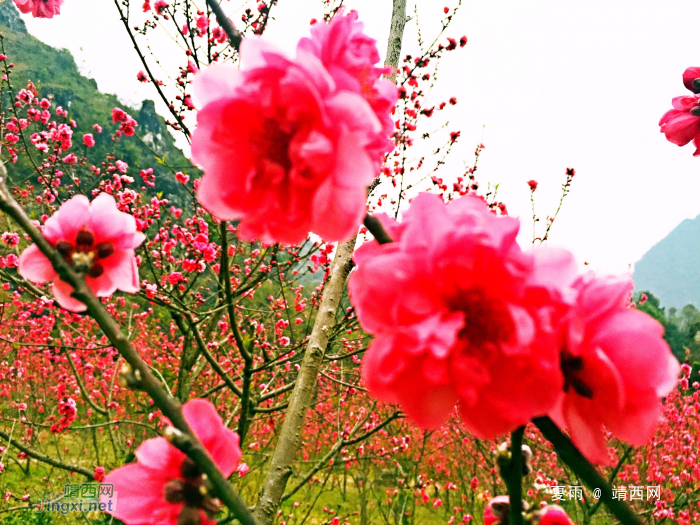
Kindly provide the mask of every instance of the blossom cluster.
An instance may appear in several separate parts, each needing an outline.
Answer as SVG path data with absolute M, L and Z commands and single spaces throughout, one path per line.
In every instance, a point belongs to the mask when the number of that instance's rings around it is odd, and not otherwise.
M 534 418 L 547 415 L 570 430 L 574 442 L 590 460 L 603 464 L 609 461 L 602 429 L 604 425 L 622 439 L 638 446 L 648 442 L 660 418 L 660 399 L 674 388 L 680 367 L 663 338 L 663 326 L 647 315 L 629 307 L 632 288 L 630 279 L 578 274 L 573 256 L 567 251 L 543 248 L 525 253 L 516 242 L 519 220 L 495 215 L 480 197 L 468 195 L 445 204 L 438 196 L 425 193 L 416 197 L 400 223 L 386 216 L 379 217 L 394 243 L 381 245 L 373 240 L 358 249 L 355 256 L 357 268 L 349 283 L 351 299 L 363 328 L 375 336 L 363 362 L 363 376 L 372 394 L 387 402 L 396 403 L 419 425 L 432 429 L 446 422 L 457 402 L 465 426 L 479 438 L 491 439 L 522 426 Z

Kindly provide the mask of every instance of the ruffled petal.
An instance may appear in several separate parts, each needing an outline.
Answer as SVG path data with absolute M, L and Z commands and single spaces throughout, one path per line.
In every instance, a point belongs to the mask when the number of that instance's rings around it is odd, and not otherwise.
M 235 91 L 243 82 L 242 74 L 238 67 L 232 64 L 217 64 L 202 69 L 195 75 L 192 83 L 193 97 L 193 102 L 198 109 L 202 109 L 209 103 L 219 99 L 233 96 Z

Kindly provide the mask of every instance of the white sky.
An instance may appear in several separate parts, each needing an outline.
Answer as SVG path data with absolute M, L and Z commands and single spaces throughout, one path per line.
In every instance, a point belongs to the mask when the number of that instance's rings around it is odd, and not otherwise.
M 542 218 L 556 209 L 566 166 L 577 170 L 573 188 L 551 233 L 551 242 L 573 250 L 580 262 L 589 261 L 592 267 L 618 273 L 624 271 L 684 219 L 700 215 L 700 158 L 692 158 L 692 145 L 682 149 L 667 142 L 659 132 L 657 121 L 668 108 L 672 97 L 687 93 L 680 79 L 685 67 L 700 65 L 696 44 L 700 4 L 692 0 L 641 1 L 623 0 L 591 0 L 584 2 L 553 0 L 465 0 L 448 34 L 458 37 L 466 33 L 470 42 L 464 50 L 448 55 L 440 71 L 439 92 L 459 97 L 449 128 L 463 130 L 456 158 L 472 163 L 474 146 L 483 139 L 486 148 L 479 162 L 479 180 L 483 188 L 488 181 L 500 183 L 499 196 L 507 205 L 511 214 L 523 218 L 523 242 L 527 243 L 531 232 L 529 192 L 526 181 L 534 178 L 541 184 L 536 193 L 538 211 Z M 141 67 L 111 0 L 66 0 L 60 16 L 49 21 L 23 16 L 30 32 L 48 44 L 70 49 L 83 73 L 96 79 L 99 88 L 135 105 L 144 98 L 156 98 L 151 85 L 141 85 L 134 79 Z M 321 0 L 280 0 L 268 36 L 291 53 L 297 39 L 307 33 L 310 18 L 321 16 Z M 385 51 L 392 0 L 346 0 L 347 5 L 358 10 L 368 33 L 378 39 L 381 53 Z M 443 1 L 417 0 L 422 29 L 426 37 L 436 33 Z M 163 61 L 182 59 L 165 37 L 151 42 Z M 415 40 L 415 26 L 409 22 L 404 51 L 409 53 Z M 223 2 L 228 13 L 238 13 L 239 0 Z M 444 0 L 444 5 L 454 6 L 457 0 Z M 417 1 L 409 0 L 409 15 Z

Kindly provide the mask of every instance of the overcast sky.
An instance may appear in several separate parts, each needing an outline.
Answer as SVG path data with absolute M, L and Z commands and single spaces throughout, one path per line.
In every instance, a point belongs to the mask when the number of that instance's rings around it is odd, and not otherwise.
M 461 53 L 449 55 L 441 69 L 440 92 L 459 97 L 449 127 L 463 130 L 457 157 L 472 164 L 474 146 L 483 139 L 486 148 L 479 162 L 479 180 L 483 187 L 488 181 L 499 183 L 499 195 L 514 216 L 523 218 L 523 242 L 527 243 L 531 234 L 529 191 L 526 182 L 531 178 L 540 182 L 536 203 L 542 218 L 556 208 L 566 167 L 577 169 L 572 190 L 551 233 L 551 243 L 573 249 L 580 262 L 589 261 L 592 267 L 618 273 L 623 272 L 684 219 L 700 215 L 700 158 L 693 158 L 691 146 L 682 149 L 667 142 L 658 129 L 658 120 L 670 106 L 671 97 L 687 93 L 680 80 L 684 68 L 700 64 L 699 33 L 700 3 L 694 0 L 667 0 L 663 2 L 591 0 L 584 2 L 553 0 L 465 0 L 449 32 L 453 36 L 468 35 L 469 43 Z M 69 48 L 83 73 L 96 79 L 99 88 L 131 103 L 154 97 L 151 86 L 138 84 L 134 78 L 141 67 L 111 0 L 66 0 L 60 16 L 51 20 L 37 20 L 24 16 L 29 32 L 52 46 Z M 268 36 L 291 52 L 297 39 L 307 33 L 309 20 L 321 14 L 321 0 L 280 0 Z M 391 12 L 391 0 L 346 0 L 347 5 L 358 10 L 368 33 L 377 39 L 384 54 Z M 426 36 L 435 34 L 443 3 L 432 0 L 417 0 L 421 28 Z M 416 41 L 413 21 L 407 27 L 405 52 Z M 153 49 L 172 49 L 172 43 L 165 37 L 152 41 Z M 240 1 L 223 2 L 228 14 L 238 15 Z M 443 5 L 454 6 L 456 0 L 446 0 Z M 409 15 L 416 2 L 409 0 Z M 167 66 L 169 56 L 160 55 Z

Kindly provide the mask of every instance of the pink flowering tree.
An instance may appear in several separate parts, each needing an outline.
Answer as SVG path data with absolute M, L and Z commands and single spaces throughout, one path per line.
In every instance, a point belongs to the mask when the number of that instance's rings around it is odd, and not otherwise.
M 663 326 L 631 304 L 632 283 L 626 278 L 581 273 L 570 253 L 541 246 L 522 248 L 516 240 L 521 224 L 492 193 L 480 194 L 475 170 L 484 145 L 477 145 L 474 165 L 460 174 L 446 174 L 446 156 L 460 150 L 460 131 L 447 128 L 432 137 L 418 128 L 458 103 L 456 96 L 439 102 L 429 98 L 438 60 L 467 45 L 467 38 L 446 36 L 458 6 L 445 7 L 441 33 L 416 56 L 401 56 L 407 1 L 394 0 L 385 64 L 356 12 L 341 10 L 342 2 L 325 2 L 325 15 L 291 51 L 274 48 L 264 36 L 277 0 L 251 3 L 235 26 L 217 0 L 197 9 L 191 1 L 114 2 L 143 66 L 136 81 L 150 83 L 169 111 L 167 125 L 190 143 L 193 166 L 185 168 L 155 158 L 152 166 L 129 166 L 116 152 L 121 141 L 141 140 L 138 121 L 120 107 L 76 141 L 70 112 L 39 96 L 33 83 L 15 93 L 12 67 L 3 49 L 4 86 L 12 101 L 3 121 L 5 166 L 0 169 L 0 209 L 6 222 L 0 277 L 3 282 L 3 395 L 12 404 L 12 426 L 0 434 L 21 469 L 31 458 L 58 470 L 114 485 L 120 500 L 111 515 L 129 525 L 156 523 L 192 525 L 234 520 L 247 524 L 297 523 L 298 493 L 310 500 L 307 517 L 326 490 L 346 495 L 349 478 L 360 500 L 354 513 L 324 508 L 324 523 L 370 523 L 372 508 L 385 523 L 414 522 L 421 506 L 448 522 L 571 524 L 565 509 L 544 503 L 543 488 L 574 479 L 600 492 L 599 502 L 574 509 L 588 523 L 603 503 L 623 524 L 643 523 L 639 509 L 614 496 L 611 481 L 620 475 L 639 481 L 629 457 L 636 453 L 648 479 L 661 483 L 675 467 L 649 443 L 665 441 L 671 419 L 693 429 L 686 412 L 697 409 L 697 392 L 688 394 L 690 370 L 682 369 L 663 338 Z M 159 27 L 170 31 L 185 56 L 170 85 L 158 77 L 141 39 Z M 681 97 L 660 124 L 670 141 L 685 145 L 697 136 L 694 97 Z M 46 451 L 45 438 L 66 444 L 68 432 L 86 432 L 95 447 L 87 461 Z M 181 203 L 154 192 L 156 162 L 183 189 Z M 60 1 L 13 0 L 21 11 L 48 18 L 60 14 Z M 109 133 L 116 151 L 98 159 L 92 148 Z M 20 157 L 33 166 L 32 178 L 21 181 L 12 171 Z M 695 486 L 700 474 L 670 481 L 663 501 L 672 500 L 671 485 Z M 429 140 L 435 156 L 415 156 L 417 141 Z M 380 483 L 383 471 L 396 477 L 390 489 Z M 674 516 L 659 504 L 653 520 Z M 698 81 L 689 72 L 683 82 L 694 92 Z M 547 241 L 553 220 L 533 243 Z M 563 200 L 576 172 L 568 168 Z

